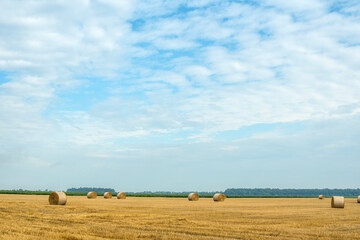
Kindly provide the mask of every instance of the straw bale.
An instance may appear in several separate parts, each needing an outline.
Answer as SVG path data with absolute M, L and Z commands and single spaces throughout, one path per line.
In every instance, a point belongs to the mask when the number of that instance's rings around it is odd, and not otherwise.
M 344 208 L 345 202 L 344 197 L 342 196 L 333 196 L 331 202 L 331 207 L 334 208 Z
M 97 193 L 95 192 L 88 192 L 87 197 L 89 199 L 96 199 L 97 197 Z
M 126 194 L 124 192 L 120 192 L 117 194 L 117 198 L 120 199 L 126 199 Z
M 220 194 L 218 193 L 213 196 L 213 200 L 217 202 L 222 202 L 226 199 L 226 195 L 224 194 Z
M 357 203 L 360 203 L 360 196 L 358 196 L 357 201 Z
M 191 201 L 198 201 L 199 199 L 199 195 L 196 193 L 190 193 L 188 196 L 188 200 Z
M 325 198 L 325 196 L 323 195 L 319 195 L 318 199 L 319 198 L 321 200 Z
M 67 197 L 65 193 L 63 192 L 52 192 L 49 196 L 49 204 L 52 205 L 65 205 L 67 201 Z
M 111 199 L 112 197 L 112 193 L 110 192 L 105 192 L 104 194 L 104 198 L 107 199 Z

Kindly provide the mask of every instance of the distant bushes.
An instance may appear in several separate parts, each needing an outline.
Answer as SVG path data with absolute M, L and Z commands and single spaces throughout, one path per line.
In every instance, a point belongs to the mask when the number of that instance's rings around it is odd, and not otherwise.
M 15 190 L 0 190 L 0 194 L 15 194 L 32 195 L 50 195 L 51 191 L 35 191 L 21 190 L 23 191 Z M 66 192 L 66 195 L 71 196 L 86 196 L 87 193 L 76 193 Z
M 87 193 L 93 191 L 99 193 L 103 193 L 108 192 L 115 193 L 115 190 L 111 188 L 103 188 L 87 187 L 82 187 L 78 188 L 71 188 L 67 189 L 66 193 L 67 192 L 78 193 Z
M 332 196 L 343 196 L 354 197 L 360 195 L 360 189 L 327 189 L 329 188 L 321 189 L 289 189 L 267 188 L 233 188 L 229 189 L 226 189 L 224 193 L 228 196 L 272 196 L 286 197 L 287 196 L 296 196 L 300 197 L 315 196 L 317 197 L 320 194 L 325 195 L 325 197 Z
M 317 197 L 321 194 L 326 196 L 325 197 L 337 196 L 356 197 L 360 195 L 360 189 L 282 189 L 260 188 L 255 189 L 245 188 L 231 188 L 233 189 L 228 189 L 223 192 L 217 192 L 219 193 L 223 193 L 229 198 L 292 198 L 297 197 L 301 198 L 306 197 Z M 158 197 L 181 198 L 187 198 L 189 193 L 187 192 L 126 192 L 127 197 Z M 101 195 L 105 192 L 110 192 L 116 195 L 115 190 L 110 188 L 84 188 L 70 188 L 65 192 L 69 196 L 86 196 L 88 192 L 92 191 L 96 192 Z M 0 190 L 0 194 L 16 194 L 39 195 L 49 195 L 51 191 L 39 191 L 17 190 Z M 213 192 L 198 192 L 200 198 L 212 198 L 214 194 Z
M 0 194 L 16 194 L 33 195 L 49 195 L 50 193 L 51 192 L 43 191 L 35 191 L 19 190 L 0 190 Z

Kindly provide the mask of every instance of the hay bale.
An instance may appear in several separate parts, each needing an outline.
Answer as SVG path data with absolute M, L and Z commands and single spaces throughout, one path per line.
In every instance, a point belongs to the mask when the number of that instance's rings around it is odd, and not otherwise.
M 65 193 L 63 192 L 52 192 L 49 196 L 49 204 L 52 205 L 65 205 L 67 201 L 67 197 Z
M 217 202 L 222 202 L 226 199 L 226 195 L 224 194 L 220 194 L 218 193 L 213 196 L 213 200 Z
M 323 195 L 319 195 L 318 199 L 319 198 L 321 200 L 325 198 L 325 196 Z
M 334 208 L 344 208 L 345 202 L 344 197 L 342 196 L 333 196 L 331 202 L 331 207 Z
M 111 199 L 112 197 L 112 193 L 110 192 L 105 192 L 104 194 L 104 198 L 107 199 Z
M 360 196 L 358 196 L 357 201 L 357 203 L 360 203 Z
M 188 196 L 188 200 L 191 201 L 198 201 L 199 199 L 199 195 L 196 193 L 190 193 Z
M 120 192 L 117 194 L 117 198 L 120 199 L 126 199 L 126 194 L 124 192 Z
M 96 199 L 97 197 L 97 193 L 95 192 L 88 192 L 87 197 L 89 199 Z

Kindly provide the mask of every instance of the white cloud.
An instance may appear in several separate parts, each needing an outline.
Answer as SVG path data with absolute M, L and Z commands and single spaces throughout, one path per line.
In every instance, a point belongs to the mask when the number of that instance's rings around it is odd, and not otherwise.
M 258 4 L 251 4 L 221 1 L 84 1 L 70 3 L 62 1 L 51 2 L 1 1 L 0 9 L 0 78 L 3 72 L 7 79 L 0 79 L 0 143 L 9 145 L 5 150 L 12 154 L 16 145 L 26 149 L 46 143 L 51 150 L 74 144 L 74 149 L 70 150 L 76 157 L 80 148 L 97 145 L 101 150 L 87 153 L 95 158 L 114 159 L 119 156 L 113 149 L 127 149 L 122 140 L 155 138 L 159 134 L 167 135 L 170 142 L 180 139 L 187 142 L 216 141 L 216 134 L 230 130 L 236 130 L 259 123 L 265 124 L 304 121 L 323 121 L 351 118 L 359 112 L 360 70 L 360 42 L 359 3 L 343 1 L 334 11 L 334 1 L 264 1 Z M 39 165 L 46 166 L 46 154 L 37 156 L 24 150 Z M 238 150 L 233 144 L 226 143 L 222 148 L 230 152 Z M 122 159 L 135 153 L 131 151 L 123 151 Z M 55 156 L 51 163 L 58 161 Z M 264 138 L 269 136 L 260 134 Z
M 315 0 L 294 0 L 290 2 L 291 1 L 281 0 L 266 0 L 268 1 L 264 1 L 264 5 L 273 6 L 277 8 L 286 10 L 290 12 L 308 11 L 312 14 L 314 14 L 314 11 L 323 10 L 324 12 L 327 8 L 327 3 L 326 3 L 322 1 Z
M 82 9 L 80 16 L 76 16 L 65 3 L 57 3 L 60 10 L 67 18 L 45 13 L 38 14 L 40 5 L 30 4 L 28 13 L 17 9 L 10 2 L 6 2 L 8 7 L 19 13 L 18 18 L 9 16 L 1 18 L 4 25 L 15 24 L 19 30 L 15 34 L 22 36 L 15 42 L 3 41 L 0 47 L 4 57 L 0 60 L 4 71 L 22 70 L 31 73 L 36 72 L 38 76 L 28 74 L 31 78 L 48 79 L 40 74 L 55 75 L 48 81 L 40 84 L 29 84 L 21 80 L 3 84 L 3 89 L 17 88 L 11 94 L 23 95 L 25 90 L 34 97 L 51 99 L 54 95 L 54 85 L 61 84 L 63 72 L 77 75 L 101 76 L 113 79 L 121 77 L 125 68 L 146 69 L 147 74 L 131 84 L 136 93 L 145 92 L 152 102 L 151 107 L 144 104 L 143 109 L 149 108 L 156 109 L 156 113 L 169 111 L 169 108 L 177 109 L 182 113 L 176 115 L 174 121 L 197 128 L 206 132 L 236 129 L 242 126 L 262 122 L 293 121 L 328 116 L 341 105 L 354 104 L 358 101 L 356 97 L 359 59 L 352 57 L 354 51 L 359 51 L 358 47 L 346 45 L 356 41 L 357 37 L 355 29 L 360 28 L 359 24 L 350 18 L 334 13 L 326 14 L 327 6 L 319 2 L 312 2 L 312 8 L 321 9 L 322 14 L 315 17 L 293 22 L 289 14 L 295 10 L 311 15 L 309 4 L 301 1 L 293 2 L 272 2 L 270 9 L 236 3 L 215 5 L 204 9 L 191 10 L 185 18 L 176 16 L 153 18 L 145 22 L 141 32 L 132 34 L 130 24 L 125 21 L 139 15 L 141 11 L 147 12 L 145 1 L 138 5 L 125 1 L 120 2 L 104 1 L 94 5 L 87 1 L 76 3 L 75 9 Z M 130 63 L 134 53 L 147 59 L 157 55 L 170 59 L 157 62 L 155 70 Z M 159 9 L 150 15 L 154 16 L 168 14 L 180 6 L 180 2 L 171 6 L 157 1 Z M 174 55 L 163 55 L 160 50 L 178 51 L 189 49 L 191 52 L 184 61 Z M 159 117 L 148 112 L 142 126 L 150 127 L 144 122 Z M 163 85 L 159 88 L 140 81 L 156 83 L 168 83 L 169 87 Z M 136 47 L 136 43 L 149 43 L 151 47 Z M 205 45 L 200 39 L 208 39 L 216 42 Z M 174 99 L 173 104 L 162 104 L 164 99 Z M 207 5 L 207 1 L 194 3 L 197 7 Z M 69 24 L 67 29 L 60 25 L 61 20 Z M 31 30 L 33 34 L 28 38 L 23 37 Z M 177 93 L 170 89 L 174 86 L 179 88 Z M 110 11 L 107 15 L 100 14 L 103 10 Z M 286 9 L 286 12 L 277 12 L 278 8 Z M 44 8 L 52 9 L 53 5 L 48 5 Z M 9 38 L 14 38 L 14 33 L 10 33 Z M 161 97 L 154 96 L 158 94 L 166 94 Z M 342 34 L 333 34 L 340 30 Z M 234 45 L 230 49 L 227 44 Z M 116 108 L 108 111 L 116 112 Z M 347 78 L 346 84 L 341 83 Z M 145 18 L 150 16 L 145 13 Z
M 191 0 L 187 1 L 187 6 L 190 7 L 203 7 L 209 4 L 209 3 L 213 3 L 215 1 L 209 0 Z

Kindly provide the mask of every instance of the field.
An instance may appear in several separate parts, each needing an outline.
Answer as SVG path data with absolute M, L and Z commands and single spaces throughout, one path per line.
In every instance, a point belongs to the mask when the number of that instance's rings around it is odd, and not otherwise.
M 360 204 L 356 203 L 356 199 L 347 198 L 344 209 L 330 209 L 330 199 L 320 200 L 313 198 L 269 198 L 265 199 L 257 198 L 234 198 L 228 199 L 224 202 L 214 202 L 208 198 L 202 198 L 197 202 L 190 202 L 183 198 L 147 198 L 129 197 L 125 200 L 96 198 L 98 199 L 90 200 L 83 196 L 69 196 L 67 206 L 52 206 L 48 204 L 48 196 L 40 195 L 0 195 L 0 239 L 128 239 L 360 239 Z

